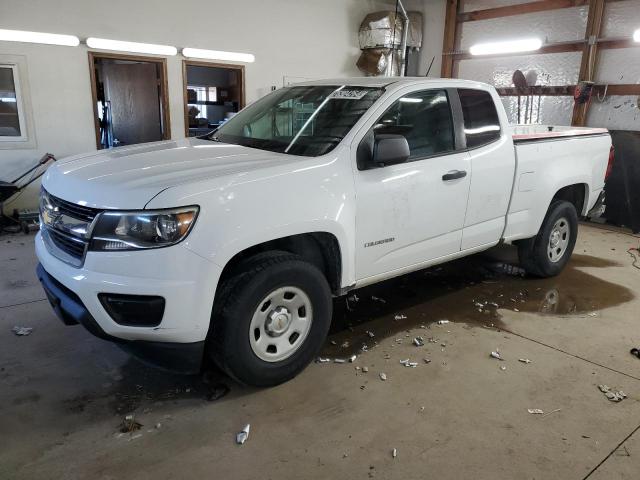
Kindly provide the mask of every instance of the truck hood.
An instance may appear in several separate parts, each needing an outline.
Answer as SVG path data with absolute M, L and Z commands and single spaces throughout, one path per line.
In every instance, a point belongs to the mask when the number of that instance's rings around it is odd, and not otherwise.
M 176 185 L 247 172 L 299 161 L 298 157 L 245 147 L 197 139 L 183 139 L 185 140 L 157 142 L 108 150 L 65 158 L 53 164 L 46 172 L 42 184 L 52 194 L 68 201 L 95 208 L 128 209 L 141 209 L 155 196 L 162 191 Z

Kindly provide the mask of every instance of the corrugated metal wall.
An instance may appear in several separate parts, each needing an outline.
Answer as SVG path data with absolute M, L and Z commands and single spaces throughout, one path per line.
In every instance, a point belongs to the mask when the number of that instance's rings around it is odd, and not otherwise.
M 475 43 L 533 37 L 539 38 L 546 43 L 580 40 L 584 38 L 588 12 L 588 6 L 576 7 L 487 20 L 460 23 L 460 49 L 466 51 Z M 460 60 L 458 67 L 458 77 L 483 81 L 498 87 L 511 87 L 513 73 L 517 68 L 526 73 L 534 69 L 537 75 L 537 85 L 574 85 L 578 80 L 582 52 L 526 55 L 500 58 L 477 58 Z M 640 130 L 640 113 L 638 98 L 617 96 L 598 99 L 594 96 L 587 121 L 588 126 L 603 126 L 611 129 Z M 640 83 L 640 49 L 600 49 L 596 79 L 597 83 Z M 640 0 L 625 0 L 606 4 L 602 36 L 608 38 L 632 36 L 634 30 L 640 28 Z M 570 124 L 572 115 L 573 99 L 568 97 L 547 97 L 528 99 L 533 106 L 532 123 Z M 461 7 L 463 12 L 526 3 L 531 0 L 464 0 Z M 503 101 L 511 122 L 518 122 L 518 97 L 504 97 Z M 526 101 L 523 97 L 520 101 L 522 110 Z

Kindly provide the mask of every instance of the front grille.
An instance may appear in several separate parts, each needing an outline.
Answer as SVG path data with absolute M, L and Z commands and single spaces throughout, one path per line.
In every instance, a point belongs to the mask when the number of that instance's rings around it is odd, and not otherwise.
M 48 229 L 51 238 L 57 247 L 73 257 L 79 259 L 83 257 L 85 248 L 88 242 L 63 233 L 55 229 Z
M 72 203 L 54 196 L 42 189 L 40 211 L 43 227 L 43 237 L 53 255 L 74 266 L 81 266 L 89 243 L 91 225 L 94 219 L 102 210 L 92 208 Z
M 48 195 L 49 199 L 52 205 L 58 208 L 61 213 L 74 218 L 85 221 L 87 223 L 91 223 L 95 217 L 101 210 L 75 204 L 61 199 L 50 194 Z

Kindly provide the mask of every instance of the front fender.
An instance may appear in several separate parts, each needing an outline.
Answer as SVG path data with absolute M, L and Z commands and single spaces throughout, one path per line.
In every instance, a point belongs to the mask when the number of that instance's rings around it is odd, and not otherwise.
M 157 208 L 161 206 L 195 204 L 200 205 L 200 213 L 185 246 L 201 256 L 223 267 L 237 254 L 255 245 L 288 236 L 316 232 L 330 233 L 338 240 L 342 258 L 342 286 L 351 285 L 355 280 L 354 264 L 355 226 L 354 197 L 352 173 L 346 166 L 346 158 L 337 153 L 332 156 L 300 159 L 300 167 L 292 171 L 290 166 L 250 172 L 220 179 L 213 185 L 209 182 L 173 187 L 163 192 L 151 201 L 147 208 Z

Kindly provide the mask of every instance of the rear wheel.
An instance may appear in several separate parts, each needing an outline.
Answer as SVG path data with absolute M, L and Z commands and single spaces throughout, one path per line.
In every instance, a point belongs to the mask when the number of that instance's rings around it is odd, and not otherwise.
M 519 258 L 521 264 L 529 274 L 540 277 L 547 277 L 554 276 L 560 273 L 570 258 L 576 242 L 578 225 L 578 217 L 574 205 L 565 201 L 555 201 L 551 205 L 546 215 L 538 235 L 530 239 L 520 241 L 518 245 Z
M 243 263 L 240 268 L 225 281 L 217 298 L 210 341 L 211 352 L 215 362 L 231 376 L 243 383 L 256 386 L 272 386 L 289 380 L 302 370 L 317 354 L 327 336 L 332 314 L 332 298 L 327 280 L 318 268 L 302 260 L 299 256 L 283 252 L 273 252 L 260 255 Z

